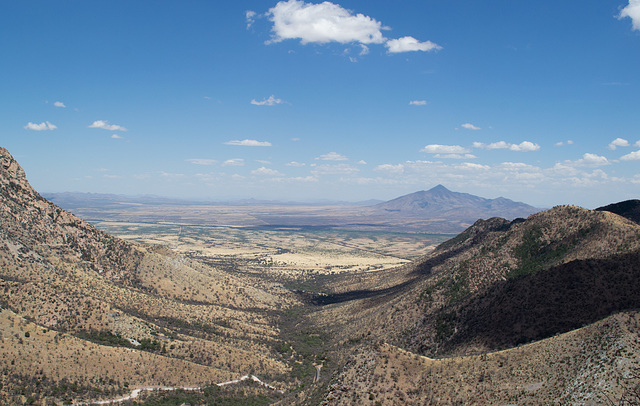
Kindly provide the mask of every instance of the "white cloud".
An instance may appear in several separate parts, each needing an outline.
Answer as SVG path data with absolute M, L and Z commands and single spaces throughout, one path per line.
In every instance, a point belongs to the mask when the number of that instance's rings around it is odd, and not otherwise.
M 595 167 L 600 166 L 609 165 L 610 163 L 606 157 L 595 154 L 589 153 L 585 153 L 581 159 L 574 161 L 565 161 L 565 164 L 570 165 L 580 166 Z
M 264 167 L 261 167 L 257 169 L 252 171 L 251 170 L 251 174 L 257 175 L 268 176 L 283 176 L 285 175 L 276 170 Z
M 630 146 L 630 144 L 628 140 L 620 138 L 617 138 L 611 142 L 607 147 L 611 150 L 616 150 L 618 146 L 619 147 L 626 147 Z
M 466 124 L 463 124 L 460 126 L 466 129 L 473 130 L 481 130 L 481 128 L 469 123 L 464 123 Z
M 509 149 L 513 151 L 526 152 L 536 151 L 540 149 L 540 145 L 533 143 L 529 141 L 523 141 L 522 143 L 518 144 L 510 144 Z
M 57 102 L 54 102 L 54 106 L 57 107 L 66 108 L 66 106 L 63 102 L 59 101 L 55 101 Z
M 99 128 L 111 131 L 127 131 L 127 129 L 126 128 L 119 125 L 112 125 L 107 122 L 109 121 L 101 120 L 97 120 L 92 123 L 88 128 Z
M 561 146 L 565 145 L 565 142 L 561 141 L 553 145 L 560 147 L 558 146 Z M 575 143 L 571 140 L 567 140 L 566 143 L 566 145 L 572 145 Z
M 376 171 L 385 172 L 393 174 L 402 174 L 404 171 L 404 165 L 402 164 L 395 164 L 397 165 L 389 164 L 382 164 L 377 166 L 374 170 Z
M 159 172 L 161 178 L 171 181 L 179 181 L 185 178 L 186 176 L 185 174 L 177 173 L 170 173 L 162 171 Z
M 465 154 L 438 154 L 434 155 L 434 158 L 449 159 L 475 159 L 478 157 L 474 155 L 469 153 Z
M 415 51 L 429 51 L 438 50 L 442 49 L 442 47 L 430 41 L 421 42 L 414 38 L 410 36 L 406 36 L 398 39 L 392 39 L 388 41 L 385 45 L 388 49 L 388 53 L 395 53 Z
M 622 9 L 618 17 L 620 19 L 627 17 L 631 18 L 632 22 L 633 30 L 640 30 L 640 0 L 629 0 L 629 4 Z
M 193 164 L 197 165 L 210 166 L 216 164 L 217 161 L 212 159 L 211 159 L 192 158 L 194 159 L 187 159 L 186 161 Z
M 500 142 L 495 142 L 488 145 L 480 142 L 474 142 L 473 145 L 474 148 L 484 148 L 489 150 L 498 149 L 507 149 L 512 151 L 523 152 L 527 152 L 536 151 L 540 149 L 540 145 L 528 141 L 524 141 L 520 144 L 516 144 L 508 143 L 504 141 L 498 141 Z
M 426 105 L 428 103 L 424 100 L 414 100 L 409 102 L 409 105 L 422 106 Z
M 244 159 L 240 158 L 235 158 L 233 159 L 229 159 L 223 162 L 222 166 L 244 166 Z
M 117 134 L 114 134 L 110 137 L 113 139 L 123 139 L 125 138 Z
M 248 30 L 255 21 L 256 13 L 256 12 L 251 10 L 249 10 L 245 12 L 245 16 L 247 24 L 247 28 Z
M 242 146 L 259 147 L 269 147 L 273 145 L 270 142 L 245 139 L 246 140 L 231 140 L 224 143 L 226 145 Z
M 348 164 L 336 164 L 334 165 L 326 164 L 315 166 L 311 173 L 315 175 L 348 175 L 358 173 L 360 170 Z
M 640 147 L 640 140 L 639 140 L 633 145 L 636 147 Z
M 448 145 L 432 144 L 424 147 L 420 152 L 432 153 L 437 154 L 459 154 L 468 153 L 469 151 L 468 149 L 458 145 Z
M 285 103 L 282 99 L 277 98 L 276 99 L 274 95 L 272 95 L 267 99 L 262 100 L 264 101 L 258 101 L 254 99 L 252 99 L 250 103 L 254 105 L 263 106 L 272 106 Z
M 300 39 L 302 44 L 315 43 L 323 44 L 334 42 L 343 44 L 352 43 L 357 43 L 362 46 L 360 56 L 365 55 L 370 51 L 366 44 L 385 44 L 389 53 L 393 53 L 413 51 L 428 51 L 441 49 L 440 46 L 430 41 L 421 42 L 410 36 L 388 40 L 381 32 L 389 29 L 373 18 L 359 13 L 355 14 L 339 5 L 326 1 L 318 4 L 308 3 L 301 0 L 289 0 L 279 2 L 265 14 L 273 23 L 271 40 L 265 43 L 271 44 L 290 39 Z M 254 14 L 247 16 L 248 27 L 253 22 Z
M 355 15 L 349 10 L 343 8 L 339 5 L 326 1 L 319 4 L 306 3 L 299 0 L 290 0 L 288 1 L 281 1 L 268 11 L 267 15 L 273 23 L 273 35 L 269 43 L 274 43 L 289 39 L 300 39 L 302 44 L 335 42 L 344 43 L 356 42 L 364 44 L 377 43 L 384 43 L 385 39 L 381 32 L 383 28 L 381 23 L 370 17 L 360 14 Z
M 619 159 L 625 161 L 640 160 L 640 149 L 639 151 L 635 151 L 625 155 Z
M 307 165 L 305 163 L 301 163 L 294 161 L 285 164 L 286 166 L 295 167 L 303 167 Z
M 504 141 L 498 141 L 500 142 L 495 142 L 490 144 L 485 147 L 488 149 L 509 149 L 509 148 L 511 144 L 508 143 Z
M 37 124 L 30 122 L 25 126 L 24 127 L 25 129 L 37 131 L 52 130 L 58 129 L 56 128 L 58 127 L 48 121 L 39 124 Z
M 335 152 L 330 152 L 330 153 L 319 156 L 321 157 L 316 158 L 316 160 L 335 161 L 344 161 L 349 159 L 345 156 Z
M 357 162 L 357 164 L 362 165 L 367 165 L 367 162 L 365 160 L 361 160 Z

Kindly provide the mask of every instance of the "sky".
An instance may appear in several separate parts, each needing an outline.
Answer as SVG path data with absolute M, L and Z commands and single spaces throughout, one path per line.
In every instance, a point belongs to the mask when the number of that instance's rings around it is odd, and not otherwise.
M 8 149 L 25 170 L 30 183 L 41 193 L 78 192 L 148 195 L 217 201 L 248 198 L 299 202 L 386 200 L 441 184 L 454 191 L 490 198 L 503 197 L 545 208 L 567 203 L 589 208 L 640 197 L 640 0 L 541 0 L 536 2 L 507 0 L 346 0 L 337 2 L 256 0 L 236 1 L 5 0 L 0 5 L 0 146 Z

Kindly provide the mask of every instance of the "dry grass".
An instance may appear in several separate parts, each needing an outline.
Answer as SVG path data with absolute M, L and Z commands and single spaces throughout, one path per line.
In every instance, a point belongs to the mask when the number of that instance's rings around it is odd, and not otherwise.
M 530 405 L 561 405 L 568 404 L 593 405 L 606 404 L 608 400 L 620 399 L 625 391 L 638 383 L 638 379 L 629 379 L 640 365 L 640 343 L 637 336 L 640 331 L 640 315 L 637 311 L 616 315 L 584 328 L 538 342 L 508 350 L 476 356 L 433 359 L 419 356 L 388 344 L 363 346 L 350 359 L 342 371 L 333 382 L 325 398 L 333 405 L 369 404 L 392 405 L 398 404 L 417 405 L 502 405 L 507 404 Z

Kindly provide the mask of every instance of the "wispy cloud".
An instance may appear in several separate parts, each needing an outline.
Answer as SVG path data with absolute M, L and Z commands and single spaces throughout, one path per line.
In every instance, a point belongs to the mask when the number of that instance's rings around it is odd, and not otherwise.
M 191 159 L 187 159 L 186 161 L 193 164 L 197 165 L 210 166 L 214 165 L 218 162 L 217 161 L 212 159 L 193 158 Z
M 255 175 L 268 176 L 284 176 L 284 174 L 276 170 L 264 167 L 259 168 L 251 171 L 251 174 Z
M 113 139 L 123 139 L 125 138 L 117 134 L 114 134 L 110 137 Z
M 629 0 L 628 5 L 623 8 L 618 16 L 619 20 L 620 19 L 627 17 L 631 18 L 632 22 L 632 29 L 640 31 L 640 0 Z
M 30 130 L 37 131 L 54 130 L 58 127 L 48 121 L 38 124 L 34 124 L 36 123 L 29 122 L 24 128 Z
M 255 18 L 257 14 L 256 12 L 251 10 L 247 10 L 245 13 L 245 18 L 247 23 L 246 28 L 249 29 L 255 21 Z
M 55 107 L 66 108 L 66 106 L 63 102 L 59 101 L 57 101 L 53 103 Z
M 536 151 L 540 149 L 539 145 L 529 141 L 524 141 L 519 144 L 514 144 L 503 141 L 493 142 L 495 143 L 486 144 L 479 142 L 474 142 L 473 145 L 474 148 L 480 148 L 489 150 L 500 149 L 507 149 L 512 151 L 523 152 L 529 152 Z
M 307 165 L 305 163 L 301 163 L 294 161 L 285 164 L 286 166 L 295 167 L 303 167 Z
M 422 152 L 436 154 L 461 154 L 471 152 L 467 148 L 457 145 L 448 145 L 432 144 L 426 146 L 420 150 Z
M 263 106 L 272 106 L 285 103 L 282 99 L 278 98 L 277 97 L 276 99 L 274 95 L 271 95 L 270 97 L 261 101 L 258 101 L 254 99 L 252 99 L 250 103 L 254 105 Z
M 567 140 L 566 143 L 562 141 L 558 142 L 555 144 L 553 145 L 560 147 L 558 146 L 562 146 L 566 144 L 567 145 L 572 145 L 575 143 L 571 140 Z
M 478 157 L 474 155 L 469 153 L 465 154 L 438 154 L 434 155 L 434 158 L 449 159 L 475 159 Z
M 223 144 L 227 145 L 241 146 L 258 147 L 269 147 L 273 145 L 270 142 L 245 139 L 246 140 L 234 140 L 228 141 Z
M 409 102 L 409 105 L 422 106 L 426 105 L 428 103 L 424 100 L 414 100 Z
M 235 158 L 233 159 L 229 159 L 223 162 L 222 166 L 244 166 L 244 159 L 240 158 Z
M 361 170 L 348 164 L 323 164 L 315 166 L 311 171 L 312 174 L 317 176 L 320 175 L 350 175 L 358 173 Z
M 404 172 L 405 166 L 402 164 L 382 164 L 377 166 L 374 170 L 376 171 L 388 173 L 393 174 L 401 174 Z
M 466 123 L 461 125 L 462 128 L 470 130 L 481 130 L 481 128 L 474 125 L 470 123 Z
M 107 130 L 112 131 L 129 131 L 125 127 L 118 125 L 113 125 L 108 123 L 108 121 L 104 120 L 97 120 L 92 123 L 92 124 L 87 127 L 90 128 L 98 128 Z
M 330 153 L 322 155 L 314 159 L 317 159 L 315 160 L 335 161 L 344 161 L 349 159 L 345 156 L 335 152 L 330 152 Z

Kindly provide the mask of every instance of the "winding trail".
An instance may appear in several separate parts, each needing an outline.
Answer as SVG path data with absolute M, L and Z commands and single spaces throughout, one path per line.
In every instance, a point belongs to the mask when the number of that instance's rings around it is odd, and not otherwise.
M 138 388 L 133 390 L 129 395 L 119 398 L 107 400 L 82 402 L 73 403 L 72 406 L 83 406 L 100 405 L 120 403 L 137 398 L 142 391 L 173 391 L 177 390 L 198 391 L 202 389 L 202 387 L 147 387 L 145 388 Z M 237 384 L 250 379 L 266 388 L 273 390 L 281 394 L 285 393 L 284 391 L 277 388 L 262 381 L 254 375 L 245 375 L 237 379 L 215 384 L 220 387 L 235 384 Z

